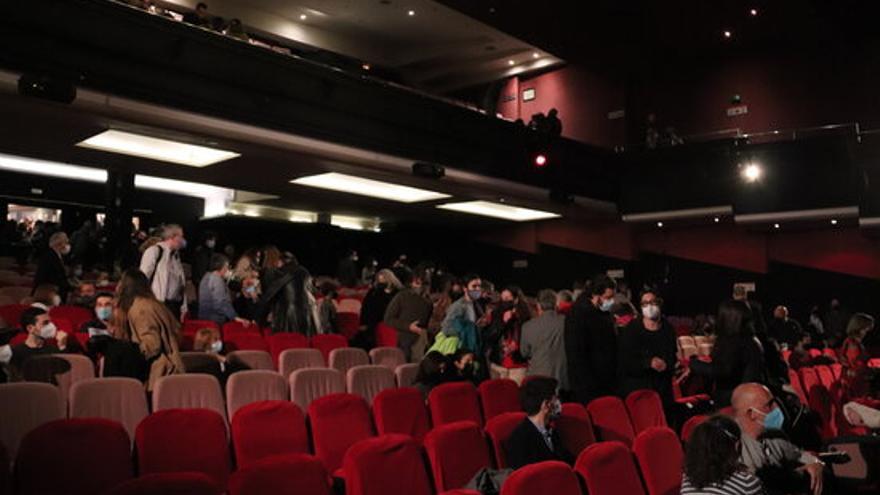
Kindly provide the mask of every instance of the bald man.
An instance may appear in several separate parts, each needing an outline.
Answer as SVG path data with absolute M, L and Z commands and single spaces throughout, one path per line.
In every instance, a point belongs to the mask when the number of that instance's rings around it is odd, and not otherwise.
M 739 386 L 733 391 L 732 402 L 736 419 L 742 430 L 742 444 L 741 459 L 744 465 L 761 479 L 768 493 L 800 493 L 818 495 L 822 493 L 824 464 L 815 456 L 801 449 L 789 441 L 781 432 L 785 416 L 768 388 L 758 383 L 747 383 Z M 809 488 L 807 488 L 803 472 L 809 476 Z

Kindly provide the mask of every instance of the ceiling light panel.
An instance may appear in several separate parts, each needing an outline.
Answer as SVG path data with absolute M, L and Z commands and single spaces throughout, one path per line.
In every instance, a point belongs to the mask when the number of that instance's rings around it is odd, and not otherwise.
M 406 203 L 414 203 L 449 198 L 449 195 L 433 191 L 395 184 L 338 173 L 326 173 L 302 177 L 292 180 L 294 184 L 383 199 Z
M 550 212 L 478 200 L 438 205 L 437 208 L 471 214 L 491 217 L 520 222 L 557 218 L 561 215 Z
M 108 130 L 76 144 L 77 146 L 87 148 L 162 161 L 172 163 L 196 167 L 205 167 L 240 156 L 240 154 L 230 151 L 179 142 L 116 130 Z

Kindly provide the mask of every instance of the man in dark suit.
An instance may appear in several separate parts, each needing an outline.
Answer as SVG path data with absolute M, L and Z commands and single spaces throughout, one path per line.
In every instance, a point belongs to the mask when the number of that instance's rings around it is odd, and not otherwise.
M 64 264 L 63 257 L 70 253 L 71 247 L 67 234 L 63 232 L 55 232 L 49 239 L 49 248 L 43 253 L 39 259 L 37 269 L 34 278 L 34 290 L 41 285 L 48 284 L 55 285 L 58 289 L 58 293 L 62 300 L 62 304 L 66 303 L 69 292 L 71 287 L 68 278 L 67 270 Z
M 574 401 L 585 404 L 594 399 L 606 395 L 614 395 L 616 391 L 617 366 L 616 359 L 616 337 L 613 318 L 609 312 L 614 303 L 615 289 L 615 282 L 603 273 L 593 279 L 588 290 L 580 295 L 565 320 L 565 344 L 569 381 Z
M 521 404 L 528 417 L 523 420 L 512 432 L 505 445 L 505 451 L 509 468 L 516 469 L 529 464 L 552 460 L 559 460 L 571 464 L 573 460 L 571 455 L 564 449 L 560 436 L 551 426 L 551 421 L 561 414 L 561 403 L 557 395 L 557 381 L 551 378 L 540 377 L 531 379 L 524 384 L 520 391 Z

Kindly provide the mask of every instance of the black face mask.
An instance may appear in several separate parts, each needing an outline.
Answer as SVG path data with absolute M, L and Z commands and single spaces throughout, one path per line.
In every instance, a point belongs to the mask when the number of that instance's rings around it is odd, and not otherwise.
M 514 302 L 510 301 L 502 301 L 498 306 L 498 312 L 501 313 L 511 310 L 514 310 L 516 306 Z

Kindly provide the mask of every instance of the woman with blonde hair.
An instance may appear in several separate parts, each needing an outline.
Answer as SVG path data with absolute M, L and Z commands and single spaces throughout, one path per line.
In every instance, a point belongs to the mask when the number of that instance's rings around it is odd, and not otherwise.
M 867 366 L 870 356 L 862 342 L 865 336 L 874 328 L 875 322 L 874 318 L 864 313 L 857 313 L 850 318 L 846 329 L 847 337 L 838 352 L 839 361 L 843 367 L 843 372 L 841 378 L 845 399 L 854 399 L 864 397 L 870 394 L 871 369 Z

